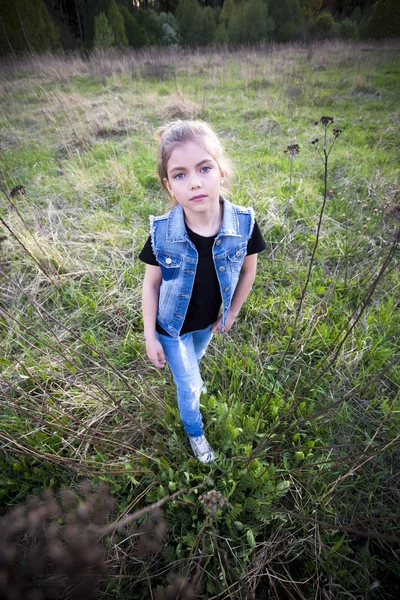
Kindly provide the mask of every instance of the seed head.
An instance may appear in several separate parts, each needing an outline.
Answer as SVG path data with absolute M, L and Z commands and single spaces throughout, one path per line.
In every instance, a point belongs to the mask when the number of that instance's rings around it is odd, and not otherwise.
M 205 511 L 215 515 L 218 509 L 222 508 L 228 501 L 221 493 L 215 490 L 212 490 L 199 497 L 199 500 L 202 504 Z
M 110 507 L 115 503 L 106 489 L 99 488 L 87 494 L 83 502 L 71 488 L 63 491 L 61 500 L 56 499 L 51 490 L 44 491 L 40 496 L 32 497 L 24 503 L 13 509 L 0 520 L 0 595 L 3 599 L 2 590 L 7 589 L 7 598 L 19 598 L 34 600 L 55 600 L 65 596 L 64 592 L 67 585 L 72 593 L 69 597 L 93 600 L 98 597 L 99 585 L 107 576 L 106 552 L 94 523 L 94 517 L 102 508 L 99 498 Z M 81 506 L 85 509 L 84 520 L 80 516 Z M 90 515 L 88 520 L 86 512 L 88 506 Z M 79 590 L 79 594 L 73 594 L 75 589 Z
M 326 116 L 322 116 L 320 119 L 320 123 L 325 127 L 326 127 L 332 123 L 333 123 L 334 120 L 333 117 Z
M 342 129 L 338 128 L 333 128 L 332 131 L 334 135 L 335 139 L 336 138 L 344 131 Z
M 10 194 L 11 197 L 14 197 L 18 195 L 23 195 L 26 193 L 26 189 L 24 185 L 20 184 L 16 185 L 11 189 Z
M 290 143 L 284 151 L 285 154 L 289 154 L 292 158 L 293 157 L 298 154 L 299 154 L 300 150 L 300 146 L 298 144 L 294 143 L 291 144 Z
M 311 144 L 314 145 L 318 144 L 319 138 L 313 138 L 315 139 L 311 140 Z

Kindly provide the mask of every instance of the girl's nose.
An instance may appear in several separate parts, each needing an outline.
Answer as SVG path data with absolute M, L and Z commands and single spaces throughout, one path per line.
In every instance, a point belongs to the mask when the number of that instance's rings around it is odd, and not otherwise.
M 190 189 L 197 189 L 201 187 L 201 182 L 197 175 L 193 175 L 195 176 L 192 176 L 189 183 Z

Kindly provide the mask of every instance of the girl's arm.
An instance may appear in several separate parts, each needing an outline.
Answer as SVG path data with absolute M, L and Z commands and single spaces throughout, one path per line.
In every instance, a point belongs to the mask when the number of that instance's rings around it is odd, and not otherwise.
M 162 275 L 160 266 L 146 265 L 146 269 L 142 289 L 142 310 L 144 325 L 144 333 L 146 344 L 146 353 L 150 361 L 158 368 L 164 368 L 166 361 L 164 353 L 161 343 L 156 339 L 156 317 L 158 308 L 159 296 L 159 292 L 162 279 Z
M 238 283 L 236 287 L 224 329 L 225 332 L 228 332 L 232 326 L 243 304 L 247 298 L 252 288 L 256 273 L 257 265 L 257 254 L 252 254 L 245 257 L 239 277 Z M 221 330 L 222 314 L 220 314 L 211 331 L 214 332 L 220 332 Z

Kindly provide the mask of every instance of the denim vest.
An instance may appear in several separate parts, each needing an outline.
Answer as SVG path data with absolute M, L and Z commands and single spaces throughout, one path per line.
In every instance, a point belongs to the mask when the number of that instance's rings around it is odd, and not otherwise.
M 150 217 L 151 225 L 151 241 L 153 250 L 162 272 L 157 319 L 162 328 L 175 338 L 179 336 L 190 301 L 198 262 L 198 254 L 186 231 L 183 208 L 180 204 L 164 215 L 157 217 Z M 252 233 L 254 225 L 254 214 L 252 208 L 240 207 L 222 198 L 224 209 L 221 227 L 214 241 L 212 250 L 214 264 L 220 288 L 223 306 L 223 316 L 221 328 L 223 330 L 247 250 L 247 243 Z

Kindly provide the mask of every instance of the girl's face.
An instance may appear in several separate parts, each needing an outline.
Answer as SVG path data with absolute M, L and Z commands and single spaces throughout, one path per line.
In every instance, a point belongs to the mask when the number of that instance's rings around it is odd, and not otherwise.
M 194 213 L 212 212 L 219 205 L 220 185 L 224 174 L 211 154 L 203 144 L 193 141 L 188 141 L 176 146 L 172 152 L 167 164 L 167 177 L 162 181 L 173 198 L 182 205 L 185 212 Z

